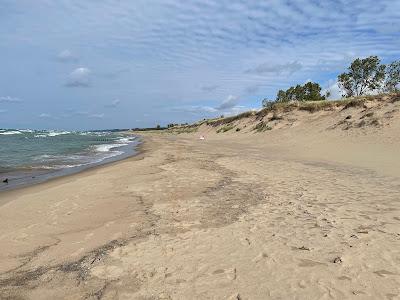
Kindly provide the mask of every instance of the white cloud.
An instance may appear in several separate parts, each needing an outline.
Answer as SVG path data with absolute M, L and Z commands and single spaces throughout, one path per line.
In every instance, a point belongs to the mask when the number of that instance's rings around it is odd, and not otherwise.
M 110 108 L 114 108 L 118 106 L 120 103 L 121 102 L 120 99 L 114 99 L 112 102 L 104 106 Z
M 77 68 L 68 75 L 67 81 L 65 85 L 68 87 L 89 87 L 91 83 L 90 78 L 91 70 L 88 68 L 84 67 L 81 67 Z
M 57 59 L 62 62 L 76 62 L 78 61 L 78 57 L 69 50 L 67 49 L 66 49 L 62 51 L 57 55 Z
M 6 96 L 0 96 L 0 103 L 18 103 L 22 102 L 22 100 L 16 97 Z
M 0 113 L 4 113 L 8 111 L 7 110 L 1 109 L 0 108 Z

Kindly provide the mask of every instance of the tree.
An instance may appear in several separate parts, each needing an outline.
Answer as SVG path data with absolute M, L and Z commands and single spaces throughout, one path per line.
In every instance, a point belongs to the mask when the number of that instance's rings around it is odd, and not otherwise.
M 285 91 L 279 89 L 276 99 L 277 102 L 304 101 L 318 101 L 323 100 L 327 97 L 321 95 L 321 87 L 318 83 L 312 82 L 307 82 L 304 86 L 300 85 L 296 85 L 295 87 L 291 87 Z
M 386 68 L 385 91 L 390 92 L 395 92 L 399 91 L 399 87 L 398 86 L 400 83 L 400 61 L 394 61 L 386 67 Z
M 298 84 L 294 89 L 293 91 L 292 100 L 295 101 L 304 101 L 305 94 L 305 90 L 304 87 Z
M 275 103 L 275 101 L 267 99 L 268 98 L 264 98 L 262 101 L 262 106 L 265 108 L 272 108 L 272 107 Z
M 343 73 L 338 76 L 338 85 L 339 87 L 342 91 L 342 96 L 345 97 L 353 97 L 355 94 L 355 90 L 354 83 L 351 78 L 351 76 L 347 73 Z
M 287 102 L 289 101 L 286 96 L 286 92 L 282 90 L 279 90 L 277 94 L 276 101 L 279 102 Z
M 304 90 L 303 101 L 316 101 L 325 100 L 325 96 L 321 95 L 321 88 L 319 84 L 317 83 L 312 82 L 308 82 L 304 85 L 303 90 Z
M 303 101 L 304 97 L 304 87 L 300 85 L 296 85 L 295 87 L 290 87 L 286 92 L 286 94 L 288 101 Z
M 338 76 L 338 86 L 342 89 L 344 98 L 345 97 L 359 96 L 364 94 L 368 91 L 373 91 L 381 88 L 383 84 L 385 77 L 385 65 L 380 65 L 380 59 L 376 56 L 371 56 L 364 59 L 360 59 L 358 58 L 352 62 L 349 68 L 347 73 L 343 73 Z

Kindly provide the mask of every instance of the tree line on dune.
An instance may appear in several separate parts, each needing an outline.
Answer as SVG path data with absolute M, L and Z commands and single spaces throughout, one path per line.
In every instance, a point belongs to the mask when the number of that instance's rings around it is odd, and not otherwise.
M 399 92 L 400 76 L 400 61 L 394 61 L 387 65 L 381 64 L 380 59 L 376 56 L 371 56 L 363 59 L 358 58 L 354 60 L 345 72 L 338 76 L 338 85 L 342 92 L 342 96 L 346 98 L 351 97 L 374 93 L 385 92 L 390 93 Z M 275 100 L 264 99 L 262 103 L 264 107 L 268 107 L 276 103 L 283 103 L 295 101 L 317 101 L 326 100 L 330 95 L 330 90 L 321 95 L 322 88 L 317 82 L 308 82 L 303 85 L 297 85 L 286 90 L 279 90 Z

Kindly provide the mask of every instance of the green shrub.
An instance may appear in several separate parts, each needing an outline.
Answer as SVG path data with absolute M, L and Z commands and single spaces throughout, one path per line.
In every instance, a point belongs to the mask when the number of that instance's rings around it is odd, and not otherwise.
M 267 130 L 272 130 L 272 127 L 268 126 L 266 122 L 262 121 L 260 122 L 254 126 L 253 130 L 257 131 L 258 132 L 263 132 Z

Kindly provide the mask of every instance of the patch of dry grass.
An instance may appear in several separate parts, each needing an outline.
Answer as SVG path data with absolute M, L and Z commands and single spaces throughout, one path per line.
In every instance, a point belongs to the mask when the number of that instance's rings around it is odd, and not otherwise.
M 266 122 L 262 121 L 259 122 L 259 123 L 254 126 L 253 130 L 259 132 L 263 132 L 267 130 L 272 130 L 272 126 L 271 128 Z
M 207 125 L 209 125 L 215 127 L 222 125 L 228 124 L 238 120 L 252 116 L 256 113 L 252 111 L 248 111 L 234 116 L 223 118 L 213 119 L 207 120 Z
M 224 126 L 220 128 L 215 132 L 219 133 L 224 133 L 233 129 L 235 127 L 232 125 L 227 125 L 225 126 Z
M 198 130 L 198 126 L 189 125 L 187 126 L 177 127 L 168 129 L 169 132 L 177 134 L 187 133 L 191 133 L 199 131 Z

